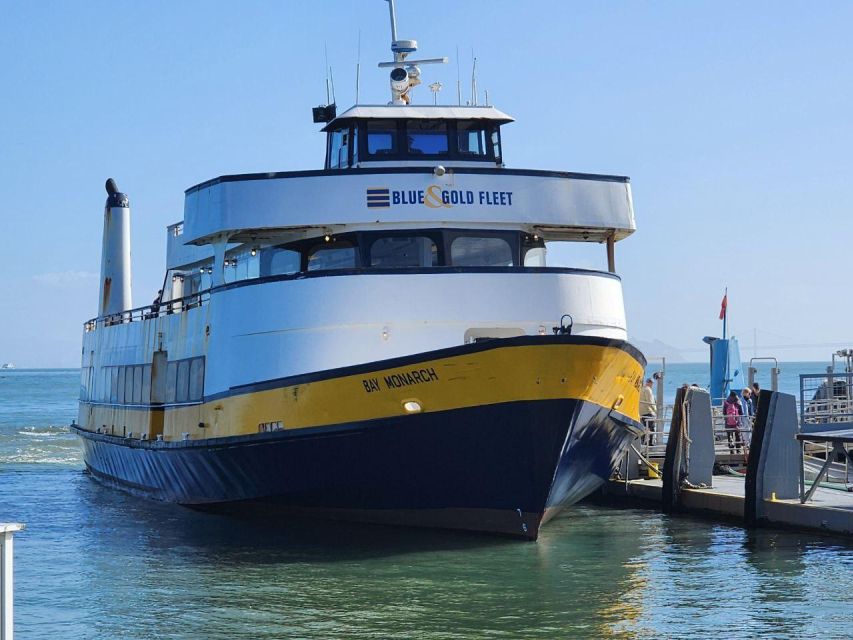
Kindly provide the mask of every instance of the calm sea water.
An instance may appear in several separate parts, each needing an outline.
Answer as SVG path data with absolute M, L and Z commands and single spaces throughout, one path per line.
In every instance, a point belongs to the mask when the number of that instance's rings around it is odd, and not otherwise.
M 438 532 L 303 522 L 269 527 L 142 500 L 100 487 L 83 473 L 79 447 L 65 427 L 76 414 L 77 371 L 0 371 L 0 520 L 25 521 L 28 529 L 15 537 L 17 638 L 480 638 L 669 637 L 850 637 L 853 614 L 853 544 L 844 539 L 783 532 L 749 533 L 739 527 L 700 520 L 664 517 L 654 512 L 583 506 L 545 527 L 537 544 Z M 669 365 L 669 384 L 706 381 L 705 366 Z M 795 373 L 820 366 L 783 365 L 783 385 L 790 385 Z

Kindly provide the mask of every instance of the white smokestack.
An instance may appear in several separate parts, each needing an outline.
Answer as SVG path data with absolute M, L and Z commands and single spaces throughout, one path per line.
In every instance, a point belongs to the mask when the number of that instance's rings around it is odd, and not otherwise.
M 132 309 L 131 282 L 130 217 L 129 201 L 126 194 L 119 192 L 115 181 L 111 178 L 105 183 L 108 196 L 105 204 L 102 249 L 99 306 L 99 316 L 113 315 Z

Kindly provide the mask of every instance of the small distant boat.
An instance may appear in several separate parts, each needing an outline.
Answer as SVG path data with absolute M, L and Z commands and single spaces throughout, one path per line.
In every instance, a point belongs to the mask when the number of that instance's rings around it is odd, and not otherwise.
M 1 365 L 0 364 L 0 369 L 4 370 L 8 370 L 15 369 L 15 365 L 12 363 L 5 363 Z

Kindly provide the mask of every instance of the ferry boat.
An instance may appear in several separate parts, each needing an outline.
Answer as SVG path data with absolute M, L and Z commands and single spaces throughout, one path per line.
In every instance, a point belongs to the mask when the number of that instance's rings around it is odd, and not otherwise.
M 536 539 L 542 524 L 601 485 L 641 429 L 638 406 L 645 359 L 627 340 L 621 281 L 615 270 L 615 244 L 636 230 L 628 177 L 507 168 L 500 132 L 513 119 L 493 106 L 416 104 L 412 100 L 422 65 L 447 59 L 413 60 L 417 42 L 397 39 L 393 0 L 389 0 L 393 60 L 379 65 L 390 70 L 391 100 L 388 104 L 358 104 L 338 115 L 334 103 L 313 109 L 326 137 L 325 166 L 317 170 L 220 176 L 186 190 L 183 219 L 168 227 L 164 287 L 153 304 L 134 308 L 131 297 L 129 199 L 111 179 L 107 183 L 98 317 L 84 323 L 79 417 L 72 428 L 82 439 L 86 468 L 97 481 L 146 497 L 205 509 L 245 509 L 268 516 L 291 513 L 382 523 L 470 530 Z M 608 270 L 549 266 L 547 248 L 558 242 L 599 244 Z

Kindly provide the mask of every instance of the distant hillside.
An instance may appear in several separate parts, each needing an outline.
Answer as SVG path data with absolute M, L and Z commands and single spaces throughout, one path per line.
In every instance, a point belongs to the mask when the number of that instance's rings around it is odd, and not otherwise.
M 680 363 L 687 362 L 688 358 L 677 348 L 673 346 L 656 339 L 651 341 L 647 341 L 631 338 L 630 342 L 635 346 L 649 359 L 665 357 L 668 362 L 676 362 Z

